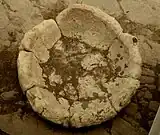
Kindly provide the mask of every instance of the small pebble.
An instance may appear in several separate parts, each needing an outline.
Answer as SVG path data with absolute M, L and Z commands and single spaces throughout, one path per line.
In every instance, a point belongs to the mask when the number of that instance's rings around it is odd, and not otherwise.
M 0 96 L 3 100 L 11 100 L 16 98 L 16 96 L 17 92 L 13 91 L 8 91 L 10 92 L 3 92 Z

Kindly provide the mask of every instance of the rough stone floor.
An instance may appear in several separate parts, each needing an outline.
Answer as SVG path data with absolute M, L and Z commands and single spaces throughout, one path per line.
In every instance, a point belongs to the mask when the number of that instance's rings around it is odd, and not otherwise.
M 72 135 L 98 135 L 96 134 L 105 135 L 147 135 L 150 129 L 160 102 L 160 36 L 160 0 L 87 0 L 81 1 L 71 0 L 74 2 L 90 4 L 100 8 L 117 19 L 123 28 L 125 32 L 127 32 L 138 37 L 140 44 L 140 50 L 143 60 L 143 71 L 141 79 L 141 86 L 137 91 L 136 95 L 133 97 L 132 101 L 126 108 L 121 111 L 117 117 L 112 120 L 97 126 L 79 129 L 65 129 L 57 125 L 55 125 L 43 120 L 33 112 L 22 92 L 18 83 L 16 64 L 19 43 L 25 32 L 44 19 L 55 18 L 51 11 L 52 11 L 50 2 L 54 0 L 0 0 L 0 135 Z

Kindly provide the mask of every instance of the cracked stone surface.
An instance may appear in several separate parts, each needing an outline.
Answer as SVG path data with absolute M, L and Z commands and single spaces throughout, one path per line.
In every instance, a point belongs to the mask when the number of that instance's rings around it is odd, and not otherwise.
M 19 82 L 22 89 L 25 93 L 34 111 L 38 113 L 47 120 L 66 126 L 77 127 L 89 126 L 99 124 L 114 117 L 121 109 L 128 105 L 132 97 L 135 93 L 140 83 L 138 80 L 141 74 L 141 57 L 138 48 L 138 41 L 135 37 L 123 32 L 121 27 L 115 19 L 98 9 L 84 4 L 75 4 L 61 12 L 56 18 L 56 23 L 53 19 L 45 20 L 26 33 L 21 43 L 19 56 L 18 57 L 18 72 Z
M 160 102 L 160 78 L 159 80 L 160 72 L 160 58 L 159 54 L 160 34 L 159 35 L 160 30 L 159 26 L 160 20 L 158 19 L 159 13 L 159 1 L 153 0 L 144 1 L 142 0 L 111 0 L 101 0 L 97 1 L 89 0 L 70 0 L 73 2 L 88 4 L 99 8 L 110 15 L 116 17 L 116 19 L 120 24 L 125 32 L 129 33 L 137 37 L 139 42 L 140 53 L 142 57 L 142 80 L 143 82 L 132 99 L 129 105 L 118 113 L 117 117 L 100 125 L 88 128 L 74 129 L 67 129 L 48 122 L 38 116 L 32 110 L 23 94 L 18 82 L 16 63 L 19 44 L 23 37 L 24 33 L 40 22 L 44 19 L 48 19 L 55 18 L 55 8 L 52 9 L 52 4 L 53 0 L 47 0 L 41 1 L 45 5 L 40 5 L 40 0 L 0 0 L 0 72 L 0 96 L 0 134 L 5 135 L 33 135 L 37 134 L 44 135 L 83 135 L 95 135 L 99 134 L 106 135 L 126 135 L 130 134 L 147 135 L 149 131 L 156 113 L 157 107 Z M 61 48 L 60 44 L 57 44 L 57 48 Z M 150 9 L 146 12 L 141 12 L 147 9 Z M 146 96 L 146 93 L 148 93 L 151 96 Z M 150 5 L 154 5 L 153 9 Z M 10 7 L 14 7 L 13 11 Z M 12 93 L 18 93 L 14 95 L 14 97 Z M 15 9 L 17 13 L 14 12 Z M 119 130 L 124 129 L 126 130 Z

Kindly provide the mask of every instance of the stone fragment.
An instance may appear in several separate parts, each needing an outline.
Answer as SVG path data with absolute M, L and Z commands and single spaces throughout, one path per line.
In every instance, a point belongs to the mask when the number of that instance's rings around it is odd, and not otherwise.
M 135 119 L 133 116 L 124 115 L 123 117 L 123 121 L 124 120 L 130 124 L 134 127 L 139 127 L 140 125 Z
M 132 78 L 119 78 L 117 77 L 114 82 L 111 81 L 107 83 L 103 84 L 103 85 L 108 91 L 112 96 L 109 97 L 109 98 L 111 101 L 116 110 L 116 111 L 120 111 L 120 109 L 129 104 L 130 101 L 132 96 L 134 95 L 136 91 L 135 90 L 137 89 L 134 89 L 139 87 L 139 81 Z
M 76 4 L 68 8 L 63 11 L 57 16 L 56 20 L 64 36 L 77 38 L 81 37 L 81 40 L 86 43 L 93 47 L 97 47 L 101 49 L 108 47 L 109 47 L 110 43 L 115 39 L 116 35 L 120 34 L 122 31 L 122 29 L 115 19 L 107 15 L 99 9 L 97 8 L 93 8 L 92 6 L 88 6 L 83 4 Z M 109 29 L 106 31 L 104 30 Z M 79 18 L 76 17 L 79 16 Z M 104 20 L 105 24 L 103 22 Z M 70 29 L 70 31 L 67 30 Z M 113 23 L 108 23 L 111 22 Z M 98 46 L 96 45 L 99 44 Z M 83 22 L 83 26 L 82 24 Z M 96 32 L 95 30 L 96 28 Z M 107 46 L 106 44 L 107 42 Z
M 68 110 L 70 106 L 69 105 L 67 100 L 62 98 L 57 99 L 52 93 L 45 89 L 37 87 L 35 87 L 28 90 L 26 95 L 29 101 L 32 106 L 33 110 L 37 112 L 41 115 L 47 119 L 48 119 L 53 122 L 55 122 L 59 124 L 63 124 L 64 126 L 68 126 L 69 114 Z
M 155 78 L 153 77 L 145 76 L 141 76 L 140 80 L 142 84 L 154 84 L 155 80 Z
M 156 85 L 152 84 L 146 84 L 143 86 L 147 87 L 151 90 L 156 90 Z
M 139 79 L 141 75 L 142 69 L 141 71 L 142 59 L 139 51 L 138 44 L 139 46 L 138 40 L 137 38 L 127 33 L 123 33 L 119 35 L 119 38 L 122 42 L 128 49 L 128 55 L 129 55 L 128 59 L 124 59 L 127 61 L 127 65 L 126 63 L 124 67 L 125 68 L 124 73 L 122 76 L 135 78 L 135 79 Z
M 79 81 L 78 89 L 79 87 L 79 97 L 82 98 L 87 99 L 89 97 L 94 97 L 95 94 L 97 94 L 97 97 L 105 96 L 105 92 L 101 90 L 100 86 L 98 85 L 97 84 L 93 77 L 91 76 L 85 76 L 87 77 L 79 78 L 78 83 Z
M 8 92 L 3 92 L 0 96 L 3 100 L 11 100 L 16 98 L 16 96 L 18 93 L 14 91 L 10 91 Z
M 53 46 L 61 36 L 60 30 L 59 29 L 55 21 L 51 19 L 50 19 L 42 22 L 34 27 L 29 31 L 26 33 L 21 43 L 20 50 L 25 50 L 33 52 L 36 57 L 37 57 L 39 61 L 43 63 L 46 62 L 49 58 L 49 54 L 48 49 L 51 49 Z
M 14 104 L 24 106 L 27 104 L 23 101 L 19 101 Z
M 113 16 L 114 17 L 118 17 L 123 15 L 123 13 L 120 8 L 116 0 L 111 0 L 113 1 L 108 0 L 104 0 L 94 1 L 94 2 L 91 0 L 72 0 L 70 1 L 74 4 L 86 4 L 96 7 L 100 8 L 102 10 L 108 14 Z
M 23 91 L 25 91 L 34 86 L 37 85 L 44 87 L 45 85 L 44 78 L 43 80 L 42 74 L 42 70 L 39 64 L 38 65 L 38 61 L 32 52 L 20 51 L 19 56 L 17 61 L 18 67 L 18 76 L 20 85 Z
M 86 107 L 84 108 L 83 106 L 84 102 L 76 102 L 71 106 L 70 111 L 72 117 L 71 118 L 71 122 L 72 126 L 77 127 L 87 126 L 92 124 L 93 125 L 99 124 L 102 122 L 100 121 L 105 121 L 115 116 L 116 114 L 115 110 L 114 109 L 111 105 L 108 99 L 102 100 L 96 99 L 92 101 L 90 101 L 88 102 Z
M 104 59 L 102 55 L 100 54 L 90 54 L 86 56 L 81 63 L 82 67 L 87 70 L 89 71 L 95 68 L 96 67 L 101 65 L 102 64 L 104 65 L 102 66 L 107 66 L 107 63 L 103 62 L 105 63 L 102 63 Z
M 60 75 L 56 75 L 54 71 L 48 78 L 49 78 L 50 85 L 55 86 L 57 85 L 55 84 L 62 84 L 62 80 Z
M 142 75 L 146 76 L 150 76 L 155 77 L 155 75 L 154 71 L 148 68 L 144 68 L 143 66 L 142 71 Z

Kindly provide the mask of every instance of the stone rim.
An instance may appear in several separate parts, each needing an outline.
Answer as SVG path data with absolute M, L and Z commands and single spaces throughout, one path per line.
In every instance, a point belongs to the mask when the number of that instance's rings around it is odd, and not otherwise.
M 122 107 L 114 107 L 115 112 L 114 112 L 112 116 L 108 117 L 111 118 L 115 116 L 117 111 L 119 111 L 128 104 L 130 100 L 129 98 L 134 94 L 136 89 L 139 85 L 139 81 L 137 80 L 139 77 L 141 73 L 141 59 L 138 48 L 137 43 L 135 37 L 128 34 L 122 32 L 122 29 L 117 21 L 113 18 L 109 16 L 105 13 L 98 9 L 87 5 L 77 4 L 74 5 L 66 9 L 60 13 L 56 19 L 59 27 L 58 29 L 60 29 L 57 41 L 60 39 L 61 36 L 60 33 L 61 30 L 63 36 L 64 34 L 59 22 L 62 18 L 64 14 L 67 14 L 72 8 L 88 10 L 92 12 L 94 15 L 99 17 L 108 24 L 115 33 L 119 41 L 120 40 L 129 50 L 129 56 L 130 56 L 129 60 L 130 64 L 135 63 L 135 67 L 129 66 L 132 68 L 128 70 L 133 72 L 127 76 L 124 77 L 128 77 L 131 79 L 136 80 L 135 83 L 134 87 L 125 102 L 126 103 L 122 103 Z M 56 119 L 56 117 L 51 115 L 52 116 L 45 115 L 43 114 L 45 106 L 43 109 L 39 110 L 38 104 L 36 108 L 36 102 L 33 103 L 33 100 L 29 98 L 36 95 L 40 93 L 39 98 L 42 99 L 43 92 L 41 93 L 42 92 L 39 93 L 39 89 L 43 89 L 44 90 L 46 88 L 45 84 L 41 83 L 44 81 L 40 81 L 40 83 L 35 82 L 28 87 L 24 86 L 25 83 L 21 82 L 21 76 L 24 72 L 22 73 L 21 69 L 23 70 L 24 67 L 19 67 L 23 65 L 22 64 L 20 58 L 21 58 L 21 54 L 20 52 L 18 59 L 18 71 L 21 88 L 25 91 L 27 91 L 26 93 L 31 105 L 32 105 L 34 111 L 38 112 L 40 114 L 47 119 L 51 121 L 59 124 L 63 124 L 65 126 L 70 126 L 68 121 L 70 121 L 70 114 L 66 115 L 62 114 L 64 115 L 58 119 Z M 28 44 L 28 39 L 27 34 L 30 34 L 29 37 L 34 37 L 32 32 L 37 30 L 41 30 L 37 32 L 43 33 L 44 29 L 45 28 L 39 29 L 39 27 L 44 25 L 44 22 L 52 22 L 52 24 L 57 25 L 53 20 L 47 20 L 36 26 L 30 31 L 27 33 L 22 41 L 20 49 L 21 50 L 27 51 L 28 54 L 29 52 L 32 56 L 30 56 L 29 59 L 33 59 L 34 56 L 35 58 L 36 60 L 37 58 L 37 63 L 40 62 L 42 63 L 48 60 L 45 60 L 38 57 L 41 55 L 36 55 L 36 57 L 33 55 L 35 55 L 34 49 L 29 47 L 28 49 L 26 46 L 26 41 Z M 109 119 L 108 118 L 106 118 L 99 121 L 97 122 L 93 120 L 92 123 L 77 123 L 79 124 L 73 122 L 71 126 L 77 127 L 88 126 L 96 124 L 100 124 L 100 123 L 105 121 Z M 41 78 L 43 80 L 43 76 L 41 76 L 37 78 Z M 67 117 L 67 122 L 63 119 Z M 51 47 L 44 47 L 48 49 Z M 59 116 L 57 113 L 57 118 Z M 24 56 L 25 60 L 26 56 Z M 26 69 L 27 71 L 30 69 Z M 129 82 L 133 82 L 131 81 L 129 80 Z M 31 41 L 30 44 L 28 45 L 31 45 Z M 124 98 L 123 95 L 122 98 Z

